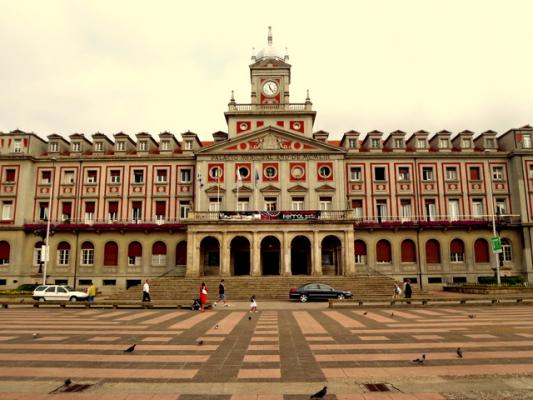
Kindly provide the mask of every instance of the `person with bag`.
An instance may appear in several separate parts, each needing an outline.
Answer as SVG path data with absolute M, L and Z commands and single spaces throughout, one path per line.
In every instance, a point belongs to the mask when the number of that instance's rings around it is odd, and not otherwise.
M 402 294 L 402 290 L 396 282 L 395 281 L 394 286 L 393 299 L 395 299 Z
M 200 290 L 200 311 L 203 312 L 205 311 L 205 305 L 207 302 L 207 295 L 208 291 L 205 282 L 202 282 Z

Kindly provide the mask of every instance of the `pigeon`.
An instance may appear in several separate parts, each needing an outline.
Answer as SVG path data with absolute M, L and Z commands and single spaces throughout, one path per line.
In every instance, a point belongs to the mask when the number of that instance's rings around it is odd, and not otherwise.
M 461 347 L 457 348 L 456 353 L 459 358 L 463 358 L 463 352 L 461 348 L 459 348 Z
M 38 338 L 39 336 L 39 334 L 37 333 L 33 333 L 32 337 L 33 335 L 33 338 Z
M 136 346 L 136 344 L 134 344 L 125 350 L 123 351 L 129 353 L 133 352 Z
M 218 329 L 219 325 L 217 323 L 214 327 L 214 329 Z
M 426 359 L 426 355 L 424 354 L 422 354 L 421 358 L 418 358 L 412 361 L 412 362 L 420 365 L 424 363 Z
M 24 303 L 24 298 L 20 300 L 20 303 Z
M 473 314 L 471 314 L 467 316 L 471 319 L 475 318 L 475 315 Z
M 390 316 L 393 317 L 394 317 L 394 313 L 392 312 Z
M 363 315 L 367 315 L 367 311 L 366 310 L 363 314 Z
M 321 390 L 314 394 L 310 396 L 310 399 L 315 400 L 322 399 L 326 396 L 327 392 L 327 388 L 325 385 Z
M 200 340 L 196 343 L 201 346 L 202 344 L 203 346 L 204 341 L 202 340 Z
M 64 384 L 64 386 L 69 386 L 72 382 L 70 378 L 66 378 L 68 379 L 65 379 Z
M 249 315 L 248 320 L 252 320 L 252 317 L 250 316 Z

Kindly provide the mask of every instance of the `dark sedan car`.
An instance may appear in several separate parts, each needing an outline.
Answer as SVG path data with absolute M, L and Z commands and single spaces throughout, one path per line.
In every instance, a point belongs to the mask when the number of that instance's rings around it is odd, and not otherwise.
M 339 299 L 350 298 L 352 297 L 352 293 L 348 291 L 338 290 L 328 285 L 320 283 L 310 283 L 300 287 L 296 289 L 290 289 L 289 296 L 290 299 L 297 299 L 301 302 L 306 302 L 309 300 L 316 300 Z

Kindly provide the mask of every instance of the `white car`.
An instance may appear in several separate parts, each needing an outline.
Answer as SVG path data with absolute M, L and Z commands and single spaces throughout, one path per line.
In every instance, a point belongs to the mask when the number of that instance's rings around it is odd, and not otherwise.
M 32 299 L 39 301 L 53 300 L 74 301 L 83 301 L 87 300 L 88 296 L 86 292 L 77 291 L 68 286 L 62 285 L 39 285 L 33 292 Z

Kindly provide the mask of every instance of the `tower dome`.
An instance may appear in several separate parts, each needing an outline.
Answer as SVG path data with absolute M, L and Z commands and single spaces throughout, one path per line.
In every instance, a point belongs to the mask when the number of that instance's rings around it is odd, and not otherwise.
M 282 52 L 272 45 L 272 41 L 273 43 L 272 36 L 272 29 L 269 25 L 268 29 L 267 46 L 262 49 L 257 53 L 255 57 L 257 62 L 263 59 L 275 59 L 284 60 L 284 56 Z

